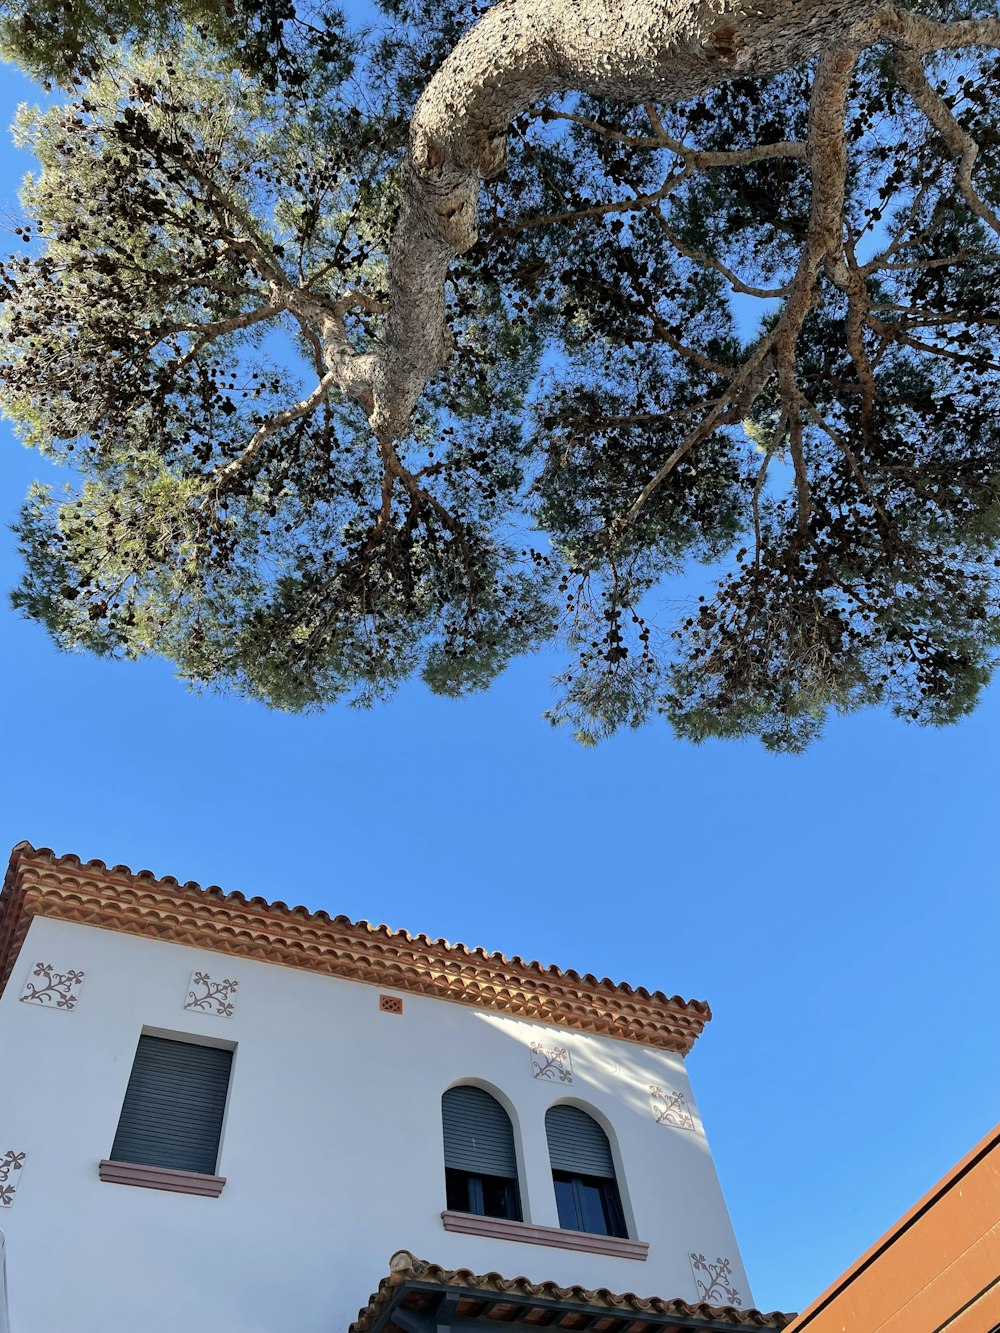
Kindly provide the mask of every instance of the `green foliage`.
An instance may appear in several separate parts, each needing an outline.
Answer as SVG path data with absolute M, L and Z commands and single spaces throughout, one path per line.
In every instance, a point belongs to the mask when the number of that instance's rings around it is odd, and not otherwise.
M 379 445 L 360 408 L 323 383 L 328 325 L 346 292 L 363 293 L 346 318 L 355 351 L 377 348 L 408 117 L 426 80 L 477 14 L 455 0 L 383 0 L 392 26 L 366 44 L 335 15 L 185 8 L 141 11 L 31 6 L 34 30 L 9 15 L 5 38 L 37 72 L 80 80 L 64 106 L 22 113 L 17 132 L 40 161 L 24 188 L 21 252 L 0 267 L 5 348 L 0 403 L 27 442 L 77 470 L 76 488 L 31 491 L 19 525 L 26 575 L 13 600 L 63 647 L 135 657 L 162 653 L 195 685 L 232 689 L 284 709 L 313 709 L 344 698 L 367 706 L 416 673 L 442 695 L 486 688 L 512 658 L 556 636 L 571 656 L 550 716 L 588 743 L 661 715 L 685 738 L 756 736 L 773 749 L 801 750 L 831 712 L 885 704 L 915 722 L 948 723 L 970 711 L 994 667 L 999 637 L 1000 435 L 997 424 L 999 258 L 996 236 L 970 210 L 940 140 L 899 87 L 883 50 L 865 56 L 851 90 L 843 266 L 864 269 L 861 321 L 833 267 L 823 272 L 795 343 L 792 398 L 769 357 L 744 396 L 732 389 L 781 323 L 809 227 L 812 180 L 802 157 L 785 156 L 694 171 L 664 191 L 680 164 L 676 149 L 652 147 L 648 110 L 566 96 L 523 116 L 515 126 L 509 170 L 484 190 L 479 242 L 452 271 L 448 297 L 456 352 L 426 393 L 405 440 Z M 812 69 L 761 80 L 732 80 L 697 102 L 656 110 L 660 130 L 688 148 L 724 152 L 806 137 Z M 988 207 L 1000 208 L 995 57 L 987 51 L 933 68 L 954 115 L 982 146 L 975 183 Z M 675 623 L 660 623 L 665 595 L 687 606 Z M 103 37 L 132 34 L 115 59 Z M 76 25 L 66 46 L 55 24 Z
M 540 349 L 536 337 L 513 333 L 488 293 L 464 292 L 456 317 L 471 373 L 437 391 L 408 444 L 436 498 L 398 494 L 373 526 L 371 504 L 382 482 L 381 464 L 360 410 L 332 399 L 275 434 L 244 474 L 225 486 L 218 483 L 265 419 L 299 396 L 317 350 L 285 311 L 269 309 L 279 282 L 306 285 L 322 311 L 344 283 L 379 291 L 392 206 L 398 135 L 343 98 L 352 64 L 319 62 L 296 93 L 272 93 L 194 43 L 168 55 L 133 55 L 121 70 L 97 75 L 70 106 L 22 114 L 18 132 L 42 164 L 22 193 L 40 253 L 6 264 L 3 331 L 10 349 L 2 402 L 26 440 L 56 459 L 71 458 L 87 478 L 78 494 L 32 493 L 19 525 L 27 572 L 14 604 L 43 622 L 61 645 L 129 656 L 162 652 L 194 683 L 224 683 L 286 709 L 310 708 L 345 695 L 366 704 L 418 668 L 443 693 L 478 688 L 547 632 L 540 577 L 511 568 L 513 553 L 494 528 L 523 482 L 519 408 Z M 488 475 L 477 481 L 464 463 L 489 456 Z
M 301 49 L 307 46 L 311 57 L 336 63 L 341 57 L 343 19 L 335 8 L 321 14 L 297 9 L 292 0 L 163 0 L 155 5 L 134 0 L 0 0 L 0 58 L 18 63 L 39 82 L 72 85 L 116 63 L 122 48 L 131 44 L 173 46 L 183 39 L 184 31 L 194 31 L 236 66 L 256 76 L 266 87 L 295 86 L 307 81 Z

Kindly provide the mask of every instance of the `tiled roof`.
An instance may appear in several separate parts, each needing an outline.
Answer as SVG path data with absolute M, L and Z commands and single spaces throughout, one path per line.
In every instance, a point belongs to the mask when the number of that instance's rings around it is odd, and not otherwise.
M 41 849 L 22 842 L 13 849 L 0 900 L 0 991 L 7 980 L 34 914 L 275 963 L 502 1012 L 529 1020 L 604 1034 L 686 1054 L 712 1016 L 708 1004 L 550 966 L 409 933 L 254 897 L 138 871 Z
M 534 1283 L 523 1277 L 505 1278 L 494 1272 L 479 1276 L 465 1269 L 451 1270 L 417 1259 L 404 1249 L 391 1256 L 389 1273 L 350 1327 L 349 1333 L 412 1333 L 413 1319 L 393 1318 L 399 1310 L 414 1314 L 433 1311 L 441 1295 L 455 1299 L 452 1318 L 567 1330 L 586 1329 L 588 1333 L 678 1333 L 682 1330 L 724 1330 L 728 1333 L 743 1333 L 763 1329 L 782 1330 L 794 1319 L 792 1314 L 715 1306 L 656 1297 L 642 1298 L 632 1293 L 615 1294 L 604 1288 L 562 1287 L 553 1282 Z

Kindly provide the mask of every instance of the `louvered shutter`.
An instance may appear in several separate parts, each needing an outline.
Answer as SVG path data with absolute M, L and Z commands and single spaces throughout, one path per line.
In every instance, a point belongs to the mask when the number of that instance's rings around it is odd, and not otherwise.
M 442 1099 L 445 1166 L 477 1174 L 516 1179 L 517 1174 L 512 1125 L 504 1108 L 487 1091 L 471 1086 L 461 1086 L 447 1090 Z
M 552 1169 L 586 1176 L 616 1179 L 609 1141 L 604 1131 L 595 1120 L 579 1108 L 567 1105 L 558 1105 L 550 1108 L 546 1114 L 545 1123 Z
M 145 1035 L 140 1038 L 111 1155 L 111 1160 L 212 1174 L 216 1171 L 221 1130 L 231 1070 L 232 1051 Z

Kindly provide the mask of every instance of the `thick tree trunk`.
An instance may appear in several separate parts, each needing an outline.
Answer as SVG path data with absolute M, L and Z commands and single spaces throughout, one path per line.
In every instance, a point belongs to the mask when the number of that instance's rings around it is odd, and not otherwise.
M 446 59 L 419 100 L 411 122 L 409 153 L 404 169 L 404 200 L 390 249 L 388 306 L 380 352 L 365 366 L 371 377 L 365 408 L 378 437 L 387 441 L 401 436 L 428 380 L 446 363 L 451 343 L 445 315 L 445 282 L 450 262 L 474 244 L 480 183 L 504 169 L 510 123 L 520 113 L 548 95 L 572 90 L 627 101 L 669 103 L 698 96 L 728 78 L 771 74 L 799 64 L 839 41 L 854 25 L 881 9 L 880 0 L 500 0 L 465 36 Z M 355 375 L 346 393 L 362 402 Z

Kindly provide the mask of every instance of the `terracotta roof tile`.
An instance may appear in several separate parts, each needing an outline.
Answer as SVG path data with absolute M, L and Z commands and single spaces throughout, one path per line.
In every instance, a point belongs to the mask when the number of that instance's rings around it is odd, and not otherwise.
M 525 1315 L 521 1322 L 532 1323 L 530 1313 L 538 1305 L 588 1307 L 587 1314 L 606 1310 L 617 1318 L 633 1316 L 627 1327 L 637 1333 L 645 1329 L 723 1327 L 742 1332 L 763 1329 L 783 1330 L 794 1318 L 793 1314 L 714 1306 L 658 1297 L 642 1298 L 633 1293 L 615 1294 L 605 1288 L 589 1289 L 579 1286 L 562 1287 L 553 1282 L 533 1283 L 524 1277 L 506 1278 L 494 1272 L 479 1276 L 466 1269 L 448 1270 L 415 1257 L 406 1250 L 395 1252 L 390 1261 L 390 1272 L 351 1325 L 348 1333 L 382 1333 L 400 1327 L 393 1324 L 392 1311 L 402 1304 L 409 1308 L 414 1302 L 406 1288 L 433 1286 L 450 1295 L 460 1292 L 480 1295 L 516 1298 Z M 508 1309 L 504 1322 L 511 1323 Z
M 224 890 L 130 868 L 36 848 L 25 842 L 13 848 L 0 900 L 0 991 L 8 978 L 33 915 L 52 917 L 310 970 L 491 1009 L 531 1020 L 575 1028 L 687 1053 L 712 1015 L 708 1004 L 535 962 L 361 921 Z

